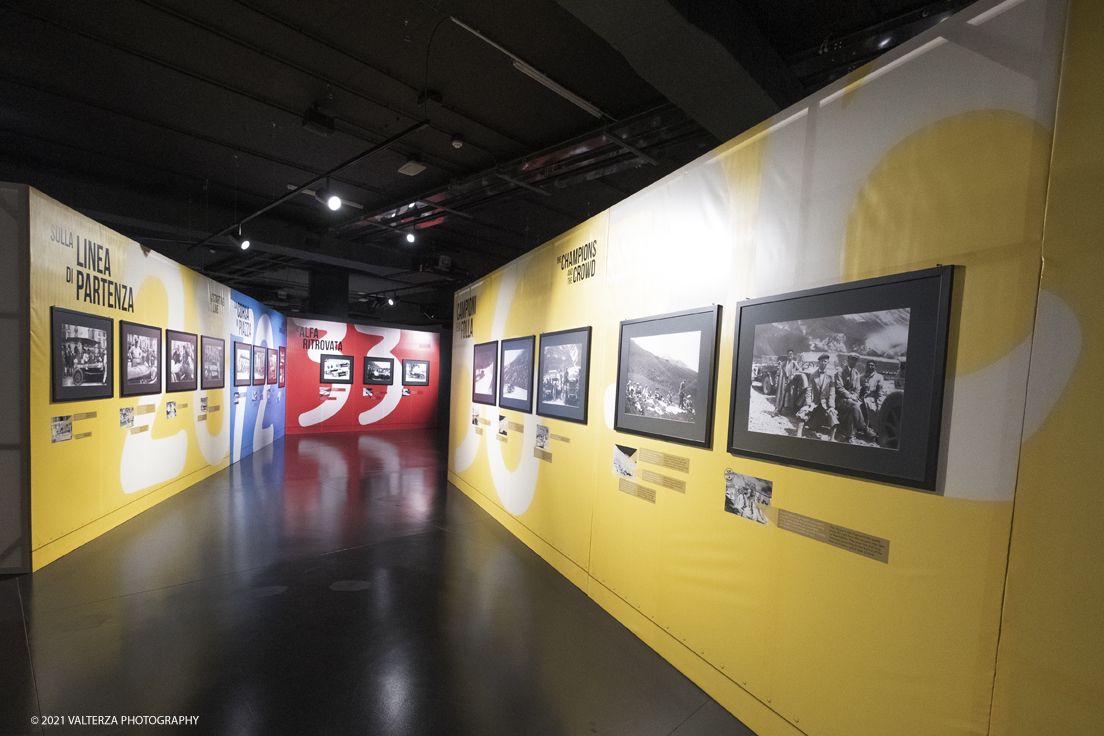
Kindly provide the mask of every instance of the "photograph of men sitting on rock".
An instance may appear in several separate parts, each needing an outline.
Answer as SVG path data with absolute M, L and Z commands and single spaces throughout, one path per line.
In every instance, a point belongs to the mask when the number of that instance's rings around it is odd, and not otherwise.
M 755 330 L 748 431 L 899 450 L 909 326 L 909 309 L 896 309 L 756 325 Z

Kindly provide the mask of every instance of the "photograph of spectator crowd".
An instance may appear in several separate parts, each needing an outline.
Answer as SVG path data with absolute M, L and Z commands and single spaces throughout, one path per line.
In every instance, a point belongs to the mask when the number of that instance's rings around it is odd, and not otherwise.
M 124 357 L 124 365 L 121 392 L 123 396 L 161 393 L 161 329 L 127 322 L 120 321 L 120 335 Z
M 729 469 L 725 469 L 725 511 L 764 525 L 768 524 L 768 519 L 761 507 L 770 506 L 772 494 L 773 482 L 751 476 L 742 475 Z
M 630 338 L 628 354 L 628 376 L 624 409 L 630 415 L 693 423 L 696 417 L 696 400 L 698 381 L 698 365 L 701 343 L 701 331 L 694 331 Z
M 166 330 L 166 351 L 168 359 L 165 391 L 169 392 L 176 391 L 191 391 L 197 388 L 196 360 L 197 354 L 197 336 L 193 334 L 180 332 L 172 330 Z
M 537 402 L 536 413 L 541 416 L 552 417 L 587 424 L 587 408 L 589 353 L 591 327 L 541 334 L 538 370 L 538 383 L 536 389 Z
M 896 309 L 756 325 L 752 364 L 752 379 L 747 431 L 898 450 L 909 330 L 910 309 Z

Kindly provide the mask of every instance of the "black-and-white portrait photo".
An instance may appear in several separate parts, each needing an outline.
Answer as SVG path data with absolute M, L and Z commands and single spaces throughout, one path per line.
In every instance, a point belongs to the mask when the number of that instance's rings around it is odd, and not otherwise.
M 224 384 L 225 352 L 225 344 L 224 339 L 201 336 L 201 389 L 208 389 L 222 388 Z
M 480 410 L 476 407 L 471 407 L 471 424 L 478 427 L 481 414 Z
M 177 402 L 173 401 L 167 401 L 166 404 L 166 418 L 171 419 L 177 417 Z
M 120 423 L 119 424 L 120 428 L 130 428 L 134 426 L 134 407 L 124 407 L 119 410 Z
M 736 473 L 730 469 L 725 469 L 725 498 L 724 507 L 725 511 L 762 524 L 768 524 L 768 519 L 761 507 L 770 506 L 773 486 L 771 481 Z
M 122 395 L 136 395 L 161 393 L 161 329 L 122 321 L 120 325 L 120 338 L 123 363 L 121 389 Z
M 246 343 L 234 342 L 234 386 L 243 386 L 250 385 L 252 376 L 251 377 L 252 346 Z
M 691 423 L 695 421 L 697 407 L 698 365 L 702 336 L 700 331 L 695 331 L 630 338 L 628 354 L 628 380 L 626 392 L 625 412 L 632 415 Z
M 549 444 L 549 427 L 545 425 L 537 425 L 536 429 L 535 444 L 535 448 L 542 450 L 548 450 Z
M 421 360 L 403 359 L 402 363 L 403 371 L 403 384 L 421 386 L 428 385 L 430 365 L 428 360 Z
M 909 331 L 910 309 L 897 309 L 755 325 L 748 431 L 898 450 Z
M 166 344 L 166 391 L 188 391 L 197 389 L 197 349 L 198 339 L 196 335 L 172 330 L 165 330 Z
M 381 385 L 391 385 L 393 382 L 393 373 L 394 363 L 393 359 L 364 357 L 363 375 L 362 379 L 364 384 Z
M 498 341 L 474 345 L 473 358 L 473 393 L 472 398 L 474 402 L 492 405 L 496 404 Z
M 614 445 L 613 462 L 613 472 L 618 475 L 629 478 L 635 477 L 636 463 L 637 465 L 636 455 L 639 449 L 626 446 L 618 445 Z
M 327 383 L 352 384 L 353 357 L 341 355 L 321 355 L 320 360 L 320 383 Z

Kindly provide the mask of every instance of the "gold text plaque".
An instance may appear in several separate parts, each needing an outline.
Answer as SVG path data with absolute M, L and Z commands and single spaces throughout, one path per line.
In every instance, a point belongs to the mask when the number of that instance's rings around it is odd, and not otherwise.
M 635 496 L 649 502 L 654 504 L 656 500 L 656 494 L 655 490 L 640 485 L 624 478 L 619 478 L 619 490 L 629 495 Z
M 778 518 L 777 523 L 779 528 L 887 564 L 890 541 L 885 539 L 778 508 Z
M 686 473 L 690 473 L 690 463 L 689 458 L 681 457 L 642 448 L 639 451 L 639 460 L 645 463 L 656 465 L 681 472 Z

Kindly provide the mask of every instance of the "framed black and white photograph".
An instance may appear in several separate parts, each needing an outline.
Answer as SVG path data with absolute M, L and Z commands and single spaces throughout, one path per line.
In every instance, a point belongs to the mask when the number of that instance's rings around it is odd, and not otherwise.
M 198 386 L 197 366 L 198 344 L 198 337 L 194 334 L 165 329 L 165 345 L 166 365 L 165 392 L 195 391 Z
M 354 358 L 350 356 L 338 355 L 321 355 L 320 360 L 320 382 L 330 384 L 352 384 Z
M 430 365 L 428 360 L 414 360 L 402 359 L 403 377 L 403 386 L 428 386 Z
M 716 355 L 720 306 L 710 307 L 620 322 L 619 360 L 614 430 L 704 448 L 711 448 Z
M 935 490 L 953 271 L 953 266 L 944 267 L 741 302 L 737 322 L 728 449 L 731 453 L 891 483 L 930 491 Z
M 495 406 L 496 404 L 498 341 L 474 345 L 473 368 L 473 381 L 472 402 Z
M 224 372 L 225 368 L 225 343 L 223 339 L 211 337 L 205 335 L 200 338 L 201 350 L 201 388 L 205 390 L 223 388 L 225 384 Z
M 278 348 L 279 356 L 279 372 L 278 387 L 281 388 L 285 387 L 286 383 L 286 347 L 282 346 Z
M 267 384 L 274 385 L 278 383 L 279 371 L 279 354 L 277 349 L 268 347 L 267 352 L 268 361 Z
M 364 385 L 392 385 L 394 377 L 394 359 L 388 358 L 369 357 L 364 357 L 362 381 Z
M 157 394 L 161 393 L 162 385 L 161 377 L 162 353 L 162 333 L 161 328 L 120 321 L 120 361 L 122 368 L 120 374 L 120 392 L 122 396 Z
M 233 385 L 236 387 L 251 385 L 252 379 L 252 347 L 250 344 L 241 342 L 234 342 L 234 380 Z
M 501 374 L 499 382 L 499 407 L 527 413 L 532 412 L 533 396 L 533 383 L 535 336 L 501 340 L 500 356 Z
M 254 345 L 252 349 L 253 351 L 253 363 L 252 384 L 256 386 L 265 384 L 267 373 L 267 352 L 266 348 L 260 345 Z
M 109 398 L 114 397 L 113 380 L 113 347 L 114 323 L 112 319 L 73 311 L 57 307 L 51 307 L 51 377 L 52 401 L 57 402 Z
M 539 342 L 537 397 L 536 414 L 586 425 L 588 418 L 589 362 L 590 353 L 591 327 L 587 327 L 541 334 Z

